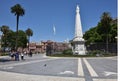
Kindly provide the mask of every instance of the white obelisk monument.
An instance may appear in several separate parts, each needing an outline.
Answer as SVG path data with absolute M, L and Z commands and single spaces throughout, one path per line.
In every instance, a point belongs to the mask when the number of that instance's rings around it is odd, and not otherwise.
M 80 55 L 85 55 L 86 54 L 85 51 L 86 50 L 85 47 L 84 42 L 85 44 L 85 42 L 83 38 L 82 27 L 81 23 L 80 12 L 79 14 L 80 10 L 80 9 L 78 5 L 77 4 L 76 10 L 76 14 L 75 27 L 75 36 L 73 40 L 72 41 L 72 48 L 73 54 Z

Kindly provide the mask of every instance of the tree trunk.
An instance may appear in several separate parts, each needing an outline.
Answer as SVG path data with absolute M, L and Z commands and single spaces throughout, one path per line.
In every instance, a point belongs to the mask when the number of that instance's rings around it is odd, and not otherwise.
M 109 51 L 108 42 L 108 29 L 107 27 L 106 38 L 106 52 L 108 55 Z
M 17 52 L 18 44 L 18 29 L 19 19 L 19 15 L 17 15 L 17 19 L 16 32 L 16 42 L 15 49 Z
M 29 46 L 30 40 L 30 36 L 28 36 L 28 52 L 29 50 Z

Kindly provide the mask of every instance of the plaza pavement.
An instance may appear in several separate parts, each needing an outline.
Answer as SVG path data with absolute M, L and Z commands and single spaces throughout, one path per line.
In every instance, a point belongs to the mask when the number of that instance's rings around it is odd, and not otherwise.
M 26 61 L 18 61 L 0 62 L 0 81 L 117 81 L 117 57 L 110 57 L 86 58 L 63 58 L 51 57 L 47 57 L 41 54 L 37 55 L 33 55 L 33 57 L 31 57 L 25 56 Z M 0 59 L 4 58 L 5 59 L 10 59 L 10 57 L 6 56 L 2 56 Z M 45 68 L 44 64 L 48 64 L 47 65 Z

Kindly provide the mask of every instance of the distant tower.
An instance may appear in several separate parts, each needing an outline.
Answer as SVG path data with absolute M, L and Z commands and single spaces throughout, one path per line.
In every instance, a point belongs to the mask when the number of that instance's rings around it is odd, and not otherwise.
M 81 20 L 79 12 L 80 10 L 78 5 L 77 4 L 76 10 L 76 14 L 75 27 L 75 36 L 73 40 L 72 41 L 72 48 L 73 54 L 81 55 L 85 55 L 85 45 L 84 44 L 85 42 L 83 38 L 82 29 Z

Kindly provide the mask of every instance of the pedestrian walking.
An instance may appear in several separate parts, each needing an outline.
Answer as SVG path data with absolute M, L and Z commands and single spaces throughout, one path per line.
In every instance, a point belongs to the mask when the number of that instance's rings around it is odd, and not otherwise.
M 10 54 L 12 62 L 14 59 L 15 61 L 15 51 L 13 49 L 11 53 Z
M 30 54 L 29 52 L 30 57 L 32 57 L 32 53 L 30 49 Z
M 19 61 L 19 53 L 17 51 L 15 54 L 15 61 Z
M 24 60 L 24 54 L 25 53 L 21 52 L 21 60 Z

